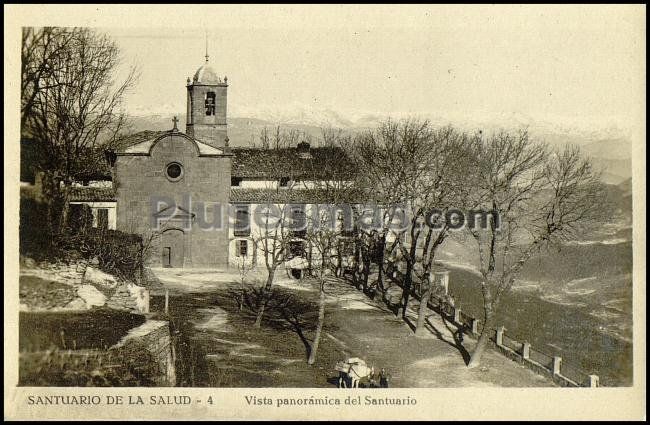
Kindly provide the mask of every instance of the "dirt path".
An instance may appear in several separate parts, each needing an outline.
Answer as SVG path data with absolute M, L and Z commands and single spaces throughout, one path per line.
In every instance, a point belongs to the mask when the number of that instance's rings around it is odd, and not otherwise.
M 552 382 L 493 351 L 485 354 L 482 368 L 466 369 L 465 360 L 475 341 L 466 337 L 461 346 L 454 341 L 455 328 L 432 311 L 426 324 L 432 334 L 426 338 L 415 338 L 412 331 L 404 321 L 395 317 L 387 308 L 373 301 L 342 280 L 329 278 L 327 286 L 327 303 L 324 330 L 316 364 L 312 367 L 306 364 L 307 351 L 315 326 L 318 294 L 315 282 L 308 279 L 299 281 L 280 276 L 275 283 L 275 295 L 290 300 L 287 308 L 270 309 L 261 329 L 253 328 L 254 312 L 245 308 L 240 313 L 235 297 L 240 288 L 237 273 L 203 270 L 165 270 L 154 271 L 170 293 L 170 315 L 179 340 L 181 385 L 193 386 L 246 387 L 330 387 L 336 385 L 335 363 L 347 357 L 361 357 L 378 370 L 385 367 L 391 376 L 390 387 L 507 387 L 554 386 Z M 152 309 L 160 311 L 162 307 L 162 296 L 152 298 Z M 415 302 L 410 315 L 414 322 L 417 306 Z M 252 276 L 261 282 L 264 276 Z

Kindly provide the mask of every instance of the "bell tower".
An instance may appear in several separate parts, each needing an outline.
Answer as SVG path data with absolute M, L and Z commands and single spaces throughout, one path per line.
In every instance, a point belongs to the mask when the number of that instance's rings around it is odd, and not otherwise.
M 204 143 L 217 148 L 222 148 L 228 146 L 227 127 L 227 95 L 228 81 L 227 77 L 220 78 L 210 64 L 206 45 L 205 63 L 195 72 L 192 81 L 188 76 L 187 83 L 187 109 L 186 134 Z

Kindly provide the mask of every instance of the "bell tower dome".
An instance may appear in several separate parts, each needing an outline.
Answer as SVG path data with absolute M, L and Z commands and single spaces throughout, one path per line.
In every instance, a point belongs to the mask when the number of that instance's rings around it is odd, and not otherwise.
M 221 148 L 226 147 L 228 142 L 227 131 L 227 77 L 221 79 L 209 63 L 209 57 L 206 50 L 205 62 L 195 73 L 192 80 L 187 79 L 187 109 L 186 134 L 202 142 L 214 147 Z

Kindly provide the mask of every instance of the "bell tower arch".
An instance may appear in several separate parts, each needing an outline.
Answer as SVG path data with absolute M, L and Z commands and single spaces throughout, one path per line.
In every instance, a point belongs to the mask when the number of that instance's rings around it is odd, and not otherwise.
M 187 79 L 187 109 L 186 134 L 214 147 L 221 148 L 228 146 L 227 127 L 227 95 L 228 81 L 227 77 L 220 78 L 209 63 L 209 57 L 206 51 L 206 61 L 196 72 L 192 80 Z

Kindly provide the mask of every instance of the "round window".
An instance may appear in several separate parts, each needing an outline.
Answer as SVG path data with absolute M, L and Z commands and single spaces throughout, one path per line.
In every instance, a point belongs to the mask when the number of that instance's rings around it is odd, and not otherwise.
M 183 171 L 181 164 L 175 162 L 167 165 L 166 169 L 166 173 L 167 177 L 171 180 L 178 180 L 182 177 Z

